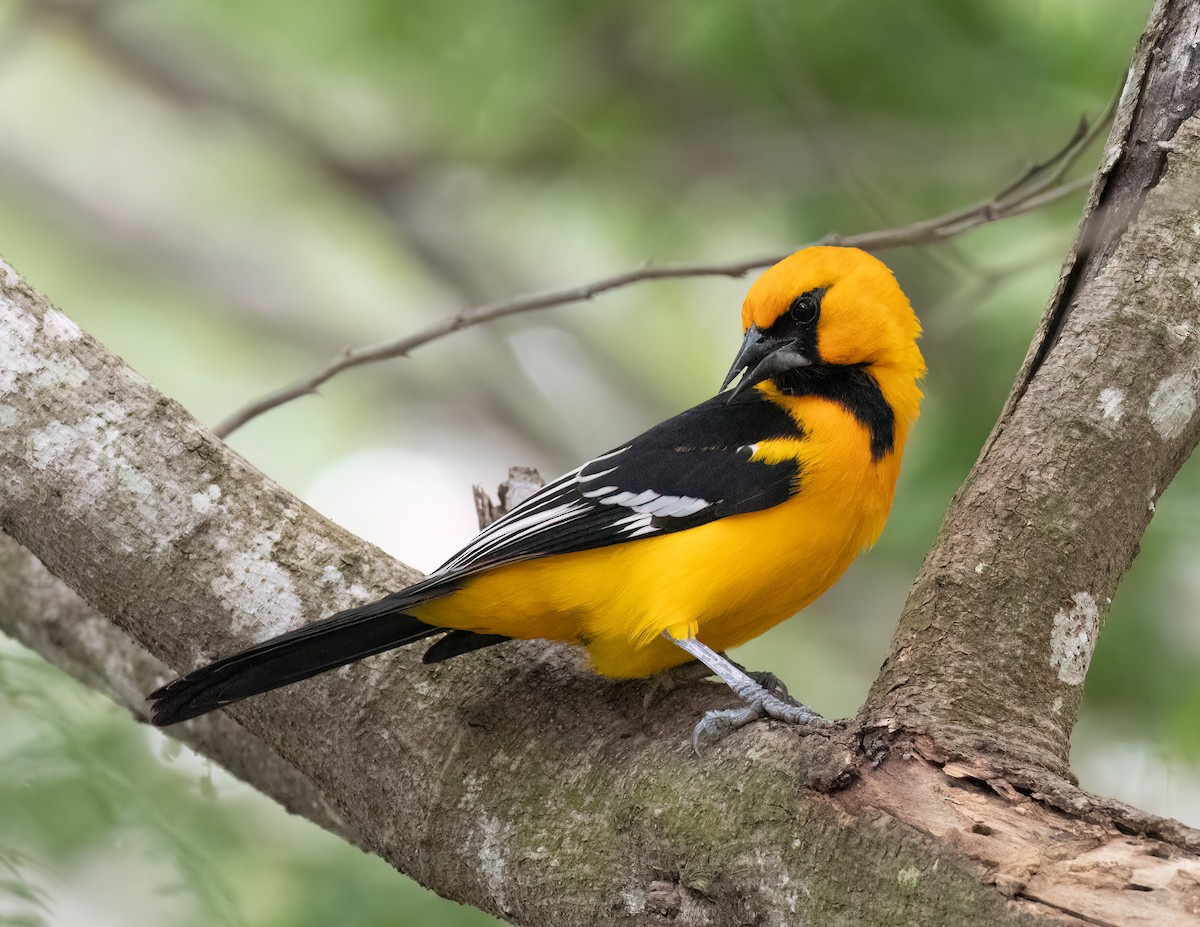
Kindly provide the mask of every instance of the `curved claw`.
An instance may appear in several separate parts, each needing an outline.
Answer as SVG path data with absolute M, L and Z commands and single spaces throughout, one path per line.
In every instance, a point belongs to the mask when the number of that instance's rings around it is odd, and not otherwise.
M 752 703 L 739 708 L 719 709 L 707 711 L 693 729 L 692 744 L 695 754 L 700 757 L 702 743 L 709 738 L 716 740 L 731 732 L 763 718 L 766 714 L 759 703 Z
M 755 721 L 768 718 L 786 723 L 814 727 L 826 727 L 830 723 L 807 706 L 764 690 L 762 697 L 742 707 L 708 711 L 693 729 L 692 746 L 697 756 L 701 755 L 701 745 L 707 739 L 716 740 Z

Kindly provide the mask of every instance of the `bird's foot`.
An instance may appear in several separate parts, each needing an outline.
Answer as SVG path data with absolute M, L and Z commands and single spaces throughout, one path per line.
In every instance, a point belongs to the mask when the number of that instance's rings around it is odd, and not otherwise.
M 695 638 L 675 638 L 665 631 L 663 636 L 692 656 L 728 685 L 730 689 L 747 703 L 745 707 L 711 711 L 705 714 L 693 730 L 692 745 L 698 755 L 702 741 L 710 737 L 718 737 L 762 718 L 769 718 L 789 723 L 809 726 L 828 725 L 816 712 L 790 698 L 783 683 L 772 673 L 749 673 Z
M 704 714 L 693 730 L 691 741 L 696 756 L 701 756 L 701 747 L 705 742 L 718 740 L 730 733 L 766 716 L 760 704 L 755 703 L 736 708 L 710 710 Z
M 692 747 L 699 757 L 703 743 L 717 741 L 728 734 L 756 721 L 768 718 L 791 724 L 804 725 L 811 728 L 827 726 L 829 723 L 813 710 L 789 698 L 785 690 L 782 698 L 763 686 L 757 695 L 741 707 L 708 711 L 695 726 L 692 737 Z M 744 697 L 747 693 L 738 692 Z

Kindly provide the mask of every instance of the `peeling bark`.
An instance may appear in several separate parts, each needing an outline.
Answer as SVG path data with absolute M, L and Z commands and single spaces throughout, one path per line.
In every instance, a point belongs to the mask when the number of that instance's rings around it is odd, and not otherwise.
M 721 686 L 682 686 L 645 709 L 643 684 L 598 680 L 570 648 L 522 642 L 431 668 L 404 651 L 379 657 L 178 728 L 194 745 L 288 807 L 353 840 L 440 893 L 525 924 L 804 924 L 841 925 L 1194 924 L 1200 913 L 1200 835 L 1178 824 L 1084 794 L 1070 783 L 1066 749 L 1094 639 L 1158 495 L 1200 437 L 1195 262 L 1200 234 L 1190 216 L 1200 190 L 1200 130 L 1188 68 L 1200 4 L 1162 0 L 1139 49 L 1101 180 L 1021 380 L 978 465 L 956 499 L 902 617 L 891 654 L 858 720 L 807 736 L 770 724 L 752 725 L 696 758 L 686 740 L 697 714 L 730 698 Z M 139 713 L 138 694 L 208 658 L 411 582 L 417 574 L 329 522 L 264 477 L 37 295 L 6 263 L 0 268 L 0 526 L 89 602 L 85 606 L 13 544 L 0 543 L 2 627 Z
M 1179 843 L 1191 851 L 1182 855 L 1172 842 L 1132 837 L 1107 821 L 1068 814 L 992 780 L 990 787 L 981 783 L 979 768 L 950 763 L 937 766 L 915 756 L 910 762 L 885 764 L 882 768 L 864 773 L 851 787 L 835 797 L 837 802 L 857 817 L 874 812 L 915 829 L 935 840 L 947 851 L 962 854 L 980 866 L 985 879 L 1013 901 L 1012 909 L 1042 918 L 1057 913 L 1071 916 L 1076 923 L 1103 925 L 1152 923 L 1164 927 L 1194 925 L 1200 912 L 1200 869 L 1193 853 L 1200 845 L 1195 834 Z

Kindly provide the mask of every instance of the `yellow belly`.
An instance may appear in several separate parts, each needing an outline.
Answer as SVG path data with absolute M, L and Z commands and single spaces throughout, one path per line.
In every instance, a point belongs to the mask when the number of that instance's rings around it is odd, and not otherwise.
M 584 644 L 598 674 L 615 677 L 643 677 L 689 660 L 690 656 L 661 637 L 664 630 L 675 637 L 694 636 L 718 651 L 740 645 L 794 614 L 830 588 L 861 550 L 877 539 L 890 507 L 898 469 L 900 447 L 877 463 L 871 461 L 866 431 L 839 407 L 820 400 L 796 400 L 807 403 L 800 413 L 807 429 L 799 493 L 781 506 L 729 517 L 696 528 L 580 552 L 555 555 L 494 568 L 468 580 L 461 590 L 411 609 L 412 615 L 437 626 L 522 638 L 542 638 Z

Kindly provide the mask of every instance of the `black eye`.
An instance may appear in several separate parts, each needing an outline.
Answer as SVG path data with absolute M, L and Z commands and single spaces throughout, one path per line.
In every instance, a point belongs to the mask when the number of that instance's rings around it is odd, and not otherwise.
M 802 325 L 808 325 L 814 323 L 818 318 L 820 311 L 821 296 L 823 295 L 823 290 L 810 290 L 796 298 L 792 303 L 789 310 L 795 321 Z

